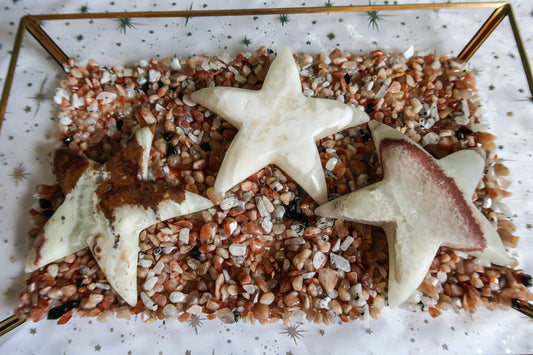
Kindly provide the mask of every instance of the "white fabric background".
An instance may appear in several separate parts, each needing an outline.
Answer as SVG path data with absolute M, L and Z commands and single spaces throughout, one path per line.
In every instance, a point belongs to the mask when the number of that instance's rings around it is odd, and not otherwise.
M 45 354 L 118 353 L 122 354 L 273 353 L 289 354 L 360 353 L 512 353 L 533 353 L 533 323 L 515 311 L 481 312 L 472 315 L 448 312 L 434 320 L 427 314 L 415 314 L 395 309 L 382 311 L 382 319 L 329 326 L 306 324 L 299 327 L 297 337 L 290 337 L 281 322 L 266 326 L 239 324 L 229 326 L 202 318 L 199 325 L 175 322 L 144 324 L 139 320 L 115 320 L 105 324 L 85 319 L 74 319 L 60 327 L 54 321 L 28 322 L 0 341 L 0 352 L 6 354 Z M 224 51 L 230 52 L 252 50 L 275 41 L 278 46 L 288 46 L 295 51 L 331 51 L 338 42 L 341 48 L 356 53 L 378 48 L 403 51 L 412 45 L 416 50 L 458 53 L 491 11 L 458 12 L 442 10 L 422 13 L 386 13 L 377 23 L 379 30 L 370 25 L 368 14 L 291 15 L 285 24 L 276 16 L 215 19 L 172 19 L 153 21 L 135 18 L 124 33 L 115 20 L 57 22 L 44 24 L 44 29 L 70 54 L 87 59 L 92 57 L 105 64 L 122 64 L 157 55 L 215 54 Z M 27 35 L 20 57 L 7 111 L 0 135 L 0 263 L 3 271 L 0 278 L 0 319 L 9 316 L 16 304 L 17 286 L 21 277 L 27 229 L 27 212 L 32 206 L 32 190 L 37 183 L 52 183 L 47 155 L 53 149 L 54 109 L 51 100 L 61 70 Z M 533 122 L 529 116 L 533 105 L 508 24 L 507 19 L 472 60 L 472 69 L 479 72 L 478 83 L 486 117 L 503 148 L 500 153 L 511 170 L 513 196 L 507 203 L 521 239 L 518 257 L 526 272 L 533 272 L 532 211 L 531 192 L 533 185 L 531 165 Z M 79 13 L 85 7 L 90 12 L 186 10 L 308 6 L 323 6 L 325 1 L 168 0 L 162 1 L 118 0 L 82 0 L 60 1 L 0 0 L 0 85 L 3 85 L 19 20 L 24 14 Z M 531 62 L 533 58 L 533 1 L 515 0 L 512 3 Z M 368 5 L 367 0 L 337 1 L 333 5 Z M 243 42 L 245 37 L 252 41 L 247 48 Z

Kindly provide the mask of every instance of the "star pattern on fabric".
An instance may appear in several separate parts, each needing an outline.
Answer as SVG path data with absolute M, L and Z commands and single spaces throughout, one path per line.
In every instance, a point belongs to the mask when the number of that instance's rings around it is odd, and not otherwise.
M 439 160 L 435 159 L 420 146 L 394 129 L 374 121 L 369 123 L 383 170 L 383 180 L 351 193 L 318 207 L 315 211 L 317 215 L 348 220 L 382 227 L 386 233 L 389 247 L 389 304 L 392 308 L 402 303 L 416 290 L 425 277 L 439 247 L 444 246 L 459 250 L 465 251 L 498 265 L 507 265 L 509 260 L 502 242 L 497 232 L 472 201 L 472 197 L 483 173 L 484 161 L 478 153 L 472 150 L 462 150 Z
M 146 228 L 161 221 L 209 208 L 213 205 L 208 199 L 166 184 L 147 181 L 149 154 L 154 132 L 148 126 L 137 131 L 134 138 L 130 140 L 103 165 L 97 164 L 84 157 L 65 149 L 58 150 L 54 156 L 54 169 L 60 186 L 65 195 L 64 201 L 45 224 L 43 231 L 36 239 L 27 259 L 25 269 L 27 273 L 87 247 L 88 246 L 111 286 L 129 304 L 133 306 L 137 303 L 137 266 L 139 247 L 139 233 Z
M 193 100 L 227 120 L 239 130 L 226 153 L 217 176 L 214 187 L 222 195 L 237 184 L 269 164 L 274 164 L 282 169 L 290 176 L 318 203 L 327 202 L 327 187 L 323 169 L 315 142 L 348 127 L 356 126 L 369 120 L 368 115 L 356 107 L 329 99 L 307 97 L 303 95 L 298 68 L 292 55 L 288 50 L 282 50 L 272 63 L 267 74 L 261 90 L 249 90 L 237 88 L 215 87 L 198 90 L 191 95 Z

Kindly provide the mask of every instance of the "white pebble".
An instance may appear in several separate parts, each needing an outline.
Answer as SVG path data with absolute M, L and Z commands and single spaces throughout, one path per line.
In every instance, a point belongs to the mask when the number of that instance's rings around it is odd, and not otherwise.
M 486 209 L 491 208 L 492 206 L 492 200 L 490 196 L 486 196 L 483 201 L 483 203 L 482 207 Z
M 65 89 L 61 88 L 59 88 L 57 89 L 53 99 L 56 104 L 61 104 L 63 98 L 69 100 L 71 95 L 69 91 Z
M 354 240 L 355 239 L 351 236 L 347 236 L 343 241 L 340 246 L 340 248 L 343 252 L 347 250 L 351 245 Z
M 417 290 L 415 290 L 408 298 L 405 302 L 406 303 L 418 304 L 421 300 L 421 296 L 422 296 L 421 292 Z
M 55 288 L 52 288 L 48 291 L 47 296 L 52 299 L 61 299 L 63 296 L 63 291 L 62 293 L 61 289 L 57 288 L 53 287 Z
M 332 171 L 335 167 L 338 161 L 338 159 L 336 158 L 332 158 L 328 160 L 325 166 L 326 169 L 330 171 Z
M 156 283 L 157 283 L 158 279 L 159 278 L 155 276 L 147 279 L 146 280 L 144 284 L 143 283 L 143 288 L 147 291 L 148 291 L 152 290 Z
M 172 292 L 169 296 L 169 301 L 173 303 L 181 303 L 185 302 L 187 296 L 184 293 L 176 291 L 174 292 Z
M 74 109 L 75 107 L 75 109 L 85 105 L 85 100 L 82 96 L 81 99 L 75 92 L 72 97 L 71 104 Z
M 149 79 L 149 81 L 153 83 L 154 82 L 158 82 L 161 77 L 161 73 L 158 71 L 151 69 L 150 69 L 148 73 Z
M 182 100 L 187 106 L 192 107 L 196 106 L 197 103 L 191 99 L 190 95 L 184 95 L 182 99 Z
M 447 280 L 447 274 L 443 272 L 439 271 L 438 273 L 437 271 L 437 278 L 440 283 L 445 283 Z
M 198 270 L 201 265 L 201 262 L 198 260 L 191 258 L 190 257 L 187 261 L 188 266 L 193 270 Z
M 330 260 L 333 266 L 340 270 L 342 270 L 346 272 L 350 272 L 351 270 L 349 261 L 344 258 L 341 256 L 331 252 L 330 256 Z
M 259 213 L 262 217 L 270 217 L 270 213 L 269 213 L 267 208 L 265 205 L 264 199 L 260 196 L 258 196 L 255 198 L 257 209 Z
M 290 316 L 289 318 L 292 324 L 301 324 L 306 322 L 306 313 L 300 309 L 296 309 L 298 310 L 293 311 Z
M 141 299 L 146 309 L 153 311 L 157 310 L 158 307 L 156 303 L 152 301 L 150 297 L 144 292 L 141 292 Z
M 317 227 L 321 229 L 322 229 L 333 226 L 334 222 L 334 219 L 332 218 L 322 217 L 317 220 Z
M 326 297 L 320 300 L 319 303 L 319 307 L 323 309 L 329 309 L 329 305 L 331 301 L 331 298 L 327 296 Z
M 439 142 L 440 138 L 441 137 L 437 134 L 433 132 L 430 132 L 428 133 L 422 137 L 421 143 L 424 147 L 425 146 L 429 144 L 436 144 Z
M 352 286 L 349 291 L 352 299 L 352 305 L 359 307 L 361 307 L 367 304 L 362 292 L 362 285 L 363 284 L 359 283 L 357 284 Z
M 234 256 L 242 256 L 246 255 L 246 245 L 238 243 L 237 243 L 230 245 L 229 250 L 230 254 L 231 254 Z
M 167 304 L 163 309 L 163 314 L 168 317 L 173 317 L 177 315 L 178 313 L 178 311 L 176 307 L 172 304 Z
M 469 118 L 465 115 L 457 115 L 459 116 L 455 116 L 454 119 L 455 122 L 460 125 L 466 125 L 470 122 Z
M 289 238 L 285 240 L 284 244 L 287 245 L 301 245 L 305 244 L 305 239 L 302 237 L 295 237 L 293 238 Z
M 216 315 L 222 322 L 226 324 L 230 324 L 235 323 L 235 316 L 233 312 L 228 308 L 224 308 L 217 311 L 216 310 Z
M 325 260 L 326 262 L 326 258 L 325 254 L 319 251 L 318 251 L 314 254 L 313 259 L 313 266 L 316 270 L 317 269 L 324 265 Z
M 235 197 L 229 197 L 222 200 L 222 202 L 220 204 L 220 208 L 223 210 L 228 210 L 236 206 L 238 202 L 238 199 Z
M 99 288 L 105 290 L 110 290 L 111 288 L 109 284 L 105 283 L 95 283 L 96 288 Z
M 301 275 L 304 280 L 306 279 L 310 279 L 314 277 L 315 277 L 316 273 L 317 272 L 305 272 L 307 273 L 302 273 Z
M 272 213 L 274 211 L 274 207 L 272 203 L 266 196 L 262 196 L 263 201 L 264 205 L 268 212 L 268 213 Z
M 184 243 L 187 244 L 189 243 L 189 238 L 190 232 L 189 228 L 181 228 L 179 232 L 179 240 Z
M 104 70 L 102 73 L 102 78 L 101 76 L 100 83 L 103 84 L 108 83 L 111 79 L 112 76 L 110 71 L 108 70 Z
M 51 275 L 54 279 L 56 277 L 58 273 L 58 269 L 59 269 L 57 264 L 50 264 L 47 268 L 47 273 Z
M 202 308 L 201 306 L 196 304 L 197 305 L 193 305 L 186 310 L 186 312 L 191 314 L 200 315 L 202 314 Z
M 250 294 L 254 294 L 256 290 L 254 285 L 250 284 L 247 284 L 242 286 L 245 291 Z
M 177 247 L 173 246 L 165 246 L 163 249 L 163 254 L 167 255 L 172 253 L 173 251 L 177 249 Z
M 274 210 L 272 214 L 272 218 L 275 219 L 282 219 L 285 213 L 285 208 L 281 205 L 277 205 Z
M 278 223 L 273 225 L 273 229 L 272 230 L 275 235 L 279 235 L 283 233 L 286 229 L 286 227 L 285 225 L 281 223 Z
M 432 69 L 436 69 L 434 70 L 441 68 L 441 63 L 439 59 L 436 59 L 431 65 Z
M 268 292 L 264 294 L 261 297 L 259 302 L 262 304 L 269 305 L 275 300 L 275 296 L 272 292 Z
M 172 62 L 170 64 L 171 68 L 175 70 L 177 70 L 181 69 L 181 64 L 178 58 L 174 57 L 173 56 Z
M 269 233 L 272 231 L 273 225 L 273 224 L 269 218 L 264 218 L 262 223 L 261 224 L 262 227 L 265 233 Z

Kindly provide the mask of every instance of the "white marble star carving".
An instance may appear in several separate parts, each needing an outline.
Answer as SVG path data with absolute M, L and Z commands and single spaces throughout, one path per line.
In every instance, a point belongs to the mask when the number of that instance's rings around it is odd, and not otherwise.
M 471 150 L 462 150 L 439 160 L 434 159 L 423 148 L 394 129 L 378 122 L 373 121 L 369 123 L 382 166 L 384 176 L 383 180 L 320 206 L 314 211 L 317 215 L 342 219 L 379 226 L 383 228 L 387 237 L 389 249 L 389 282 L 388 299 L 391 307 L 399 305 L 407 299 L 420 285 L 427 273 L 440 245 L 464 251 L 499 265 L 506 265 L 510 262 L 498 233 L 472 202 L 472 196 L 483 174 L 484 162 L 479 154 Z
M 36 239 L 26 261 L 25 271 L 30 272 L 82 249 L 88 246 L 112 288 L 132 307 L 137 303 L 137 265 L 139 249 L 139 233 L 146 228 L 161 221 L 198 211 L 213 206 L 209 200 L 198 195 L 183 191 L 169 185 L 146 181 L 148 173 L 148 162 L 153 133 L 148 126 L 137 131 L 134 137 L 102 166 L 64 149 L 56 152 L 54 158 L 54 168 L 61 188 L 66 195 L 64 201 L 44 226 L 43 231 Z
M 368 122 L 368 116 L 357 108 L 334 100 L 326 99 L 308 98 L 303 95 L 299 72 L 293 57 L 289 50 L 282 50 L 271 64 L 261 90 L 248 90 L 236 88 L 207 88 L 194 92 L 191 96 L 193 100 L 227 120 L 239 130 L 226 153 L 217 176 L 214 187 L 222 195 L 232 187 L 267 165 L 272 163 L 284 170 L 291 177 L 318 203 L 327 202 L 327 188 L 323 170 L 315 141 L 349 127 Z

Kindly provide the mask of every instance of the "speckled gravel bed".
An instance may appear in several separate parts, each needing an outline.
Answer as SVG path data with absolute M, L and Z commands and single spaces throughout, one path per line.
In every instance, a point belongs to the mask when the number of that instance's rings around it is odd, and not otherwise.
M 101 67 L 93 61 L 83 64 L 71 60 L 67 66 L 68 72 L 54 98 L 59 107 L 57 137 L 63 146 L 101 163 L 141 126 L 158 124 L 150 156 L 151 179 L 165 181 L 216 200 L 219 206 L 196 214 L 166 221 L 141 232 L 138 271 L 139 302 L 132 308 L 113 292 L 87 248 L 30 274 L 16 310 L 18 316 L 37 321 L 47 317 L 65 324 L 73 315 L 96 317 L 102 321 L 140 314 L 142 321 L 170 318 L 186 321 L 193 315 L 206 314 L 209 319 L 218 318 L 227 324 L 239 321 L 264 323 L 282 321 L 287 324 L 307 321 L 326 324 L 378 317 L 387 304 L 388 254 L 386 237 L 381 229 L 360 224 L 318 217 L 313 212 L 317 204 L 276 166 L 267 166 L 219 198 L 212 187 L 225 152 L 237 131 L 234 127 L 191 100 L 190 95 L 195 90 L 214 85 L 259 89 L 275 54 L 262 47 L 255 52 L 231 56 L 152 59 L 131 67 Z M 362 106 L 372 119 L 391 125 L 421 144 L 438 159 L 462 148 L 477 147 L 486 153 L 486 174 L 472 199 L 497 229 L 506 247 L 516 247 L 515 226 L 501 213 L 507 209 L 500 200 L 508 195 L 508 171 L 496 154 L 495 136 L 486 132 L 486 125 L 481 122 L 474 78 L 457 59 L 444 55 L 406 58 L 400 53 L 387 54 L 377 50 L 363 56 L 355 56 L 337 49 L 327 54 L 297 56 L 305 95 L 326 98 Z M 428 312 L 435 317 L 447 309 L 509 308 L 513 299 L 532 300 L 530 276 L 517 269 L 493 266 L 463 253 L 441 248 L 419 290 L 408 301 L 405 308 Z M 331 199 L 380 180 L 381 171 L 370 132 L 365 126 L 345 130 L 317 142 Z M 57 186 L 40 185 L 35 192 L 39 203 L 30 211 L 34 225 L 29 235 L 34 238 L 62 201 L 63 195 Z

